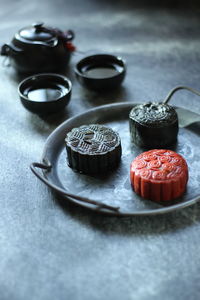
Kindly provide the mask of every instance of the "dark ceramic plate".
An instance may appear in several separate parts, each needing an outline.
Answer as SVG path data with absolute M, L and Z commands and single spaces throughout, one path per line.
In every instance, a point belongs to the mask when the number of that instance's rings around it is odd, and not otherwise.
M 45 146 L 41 161 L 41 163 L 32 163 L 31 168 L 35 175 L 54 190 L 65 196 L 66 200 L 69 200 L 77 204 L 99 212 L 103 212 L 108 214 L 122 216 L 133 215 L 151 215 L 165 213 L 183 208 L 191 205 L 200 200 L 199 182 L 200 180 L 200 169 L 199 165 L 200 157 L 200 123 L 198 122 L 185 128 L 180 128 L 176 147 L 172 149 L 182 155 L 187 161 L 189 169 L 189 179 L 186 192 L 183 196 L 171 205 L 164 206 L 142 198 L 135 194 L 130 185 L 129 175 L 130 163 L 138 154 L 144 151 L 144 149 L 136 148 L 130 141 L 128 117 L 130 110 L 137 103 L 120 103 L 101 106 L 67 120 L 54 130 L 47 140 Z M 64 140 L 67 132 L 73 128 L 92 123 L 96 123 L 103 124 L 112 128 L 117 131 L 120 135 L 122 143 L 122 158 L 119 167 L 112 173 L 103 177 L 93 177 L 77 173 L 68 167 L 66 159 L 66 151 L 64 145 Z M 38 171 L 37 167 L 43 169 L 43 172 Z

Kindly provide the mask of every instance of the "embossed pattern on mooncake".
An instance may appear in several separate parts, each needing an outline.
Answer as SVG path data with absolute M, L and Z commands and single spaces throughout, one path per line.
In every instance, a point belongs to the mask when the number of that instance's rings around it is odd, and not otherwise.
M 121 157 L 121 141 L 119 135 L 114 131 L 110 128 L 101 125 L 95 124 L 89 125 L 84 125 L 78 128 L 73 128 L 66 136 L 65 142 L 68 156 L 68 160 L 69 166 L 79 172 L 86 173 L 101 173 L 114 168 L 118 164 Z
M 184 193 L 188 179 L 188 167 L 186 162 L 184 158 L 180 155 L 175 152 L 170 150 L 160 149 L 155 149 L 142 153 L 134 159 L 131 165 L 130 176 L 131 183 L 133 188 L 135 192 L 143 197 L 157 202 L 170 201 L 179 197 Z
M 150 102 L 148 103 L 136 105 L 130 112 L 129 117 L 129 124 L 131 137 L 133 142 L 140 147 L 146 148 L 147 149 L 162 148 L 176 143 L 177 139 L 178 131 L 178 116 L 175 109 L 171 106 L 167 104 L 154 102 Z

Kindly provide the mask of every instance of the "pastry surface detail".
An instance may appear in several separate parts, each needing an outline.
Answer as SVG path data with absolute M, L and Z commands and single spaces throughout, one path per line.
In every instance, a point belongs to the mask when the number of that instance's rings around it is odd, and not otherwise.
M 157 202 L 168 201 L 175 199 L 179 197 L 185 192 L 186 186 L 188 179 L 188 167 L 185 159 L 179 154 L 175 152 L 170 150 L 158 149 L 154 149 L 143 153 L 136 157 L 131 164 L 130 174 L 130 178 L 131 182 L 133 188 L 136 193 L 143 197 Z
M 70 167 L 80 172 L 85 173 L 100 173 L 104 172 L 113 168 L 118 164 L 121 157 L 121 141 L 119 135 L 114 131 L 110 128 L 101 125 L 95 124 L 89 125 L 84 125 L 78 128 L 73 128 L 66 136 L 65 140 L 68 157 L 68 162 Z

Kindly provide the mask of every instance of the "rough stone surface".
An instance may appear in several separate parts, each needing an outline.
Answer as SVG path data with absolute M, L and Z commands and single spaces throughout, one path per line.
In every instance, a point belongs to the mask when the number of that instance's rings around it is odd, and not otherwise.
M 45 140 L 52 131 L 67 118 L 98 105 L 114 102 L 129 101 L 139 102 L 146 101 L 156 101 L 164 98 L 171 88 L 177 85 L 186 85 L 199 89 L 200 68 L 199 9 L 197 1 L 161 1 L 151 1 L 152 5 L 137 1 L 73 0 L 16 1 L 8 0 L 1 3 L 0 44 L 9 42 L 18 29 L 40 20 L 50 25 L 66 29 L 72 28 L 76 34 L 75 43 L 79 51 L 73 56 L 67 74 L 74 84 L 71 102 L 62 114 L 49 116 L 43 119 L 25 110 L 20 103 L 17 92 L 17 87 L 21 77 L 14 73 L 14 69 L 2 66 L 4 58 L 0 57 L 0 126 L 1 130 L 0 147 L 1 152 L 0 171 L 1 192 L 0 211 L 0 300 L 41 300 L 54 299 L 93 300 L 110 299 L 141 300 L 198 299 L 200 291 L 200 263 L 199 259 L 200 215 L 199 203 L 179 212 L 161 216 L 149 217 L 120 218 L 97 215 L 67 202 L 55 195 L 31 173 L 29 166 L 31 162 L 40 160 Z M 127 75 L 122 87 L 113 92 L 102 95 L 87 91 L 77 83 L 73 71 L 74 64 L 84 55 L 96 52 L 106 52 L 119 55 L 127 60 Z M 174 96 L 172 103 L 200 112 L 200 103 L 198 97 L 183 91 Z

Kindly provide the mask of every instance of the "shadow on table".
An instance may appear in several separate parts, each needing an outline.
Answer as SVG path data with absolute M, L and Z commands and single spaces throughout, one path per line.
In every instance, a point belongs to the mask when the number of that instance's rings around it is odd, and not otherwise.
M 116 88 L 116 89 L 108 91 L 97 92 L 88 90 L 86 88 L 82 87 L 80 87 L 80 93 L 82 100 L 83 103 L 87 103 L 91 108 L 94 107 L 107 104 L 121 102 L 126 102 L 129 96 L 129 98 L 131 98 L 125 86 L 122 85 L 122 86 Z
M 11 81 L 16 83 L 19 84 L 20 82 L 28 77 L 33 76 L 40 73 L 55 73 L 66 76 L 72 80 L 73 82 L 74 77 L 73 72 L 73 68 L 71 65 L 71 63 L 68 63 L 70 64 L 66 66 L 66 68 L 59 71 L 39 72 L 41 71 L 35 72 L 30 72 L 23 73 L 17 72 L 13 66 L 9 64 L 9 65 L 4 67 L 8 77 Z
M 70 113 L 70 109 L 67 107 L 62 111 L 54 114 L 44 115 L 38 115 L 31 113 L 28 116 L 28 121 L 34 130 L 35 131 L 41 134 L 47 133 L 45 134 L 48 135 L 57 127 L 66 120 L 71 117 Z
M 141 216 L 123 217 L 111 216 L 97 213 L 86 208 L 81 207 L 65 199 L 59 195 L 56 195 L 57 202 L 66 214 L 72 217 L 77 219 L 80 223 L 92 225 L 90 226 L 106 234 L 117 234 L 125 236 L 132 235 L 136 235 L 159 234 L 166 233 L 182 229 L 195 223 L 200 223 L 200 205 L 196 204 L 192 206 L 178 211 L 165 214 L 161 215 L 147 216 Z

